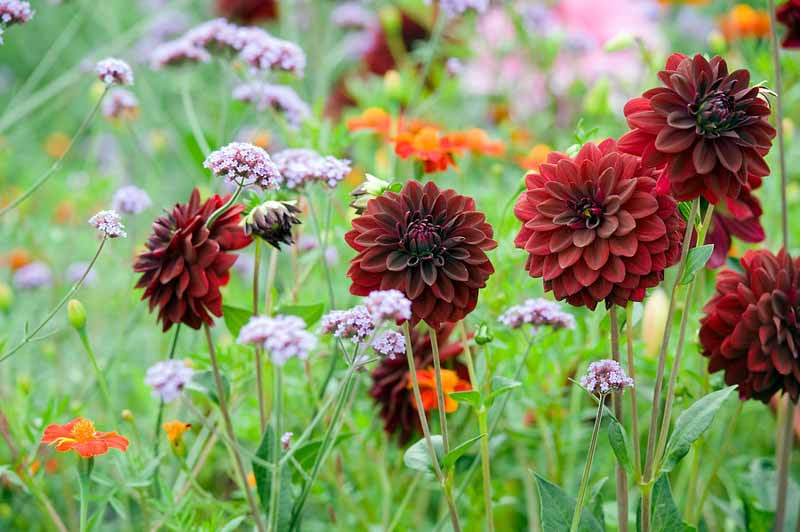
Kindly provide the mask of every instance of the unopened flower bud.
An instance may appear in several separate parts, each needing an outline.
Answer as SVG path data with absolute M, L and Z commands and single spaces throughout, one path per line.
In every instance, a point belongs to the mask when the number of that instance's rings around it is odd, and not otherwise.
M 11 307 L 13 303 L 13 292 L 10 286 L 6 283 L 0 282 L 0 311 L 8 311 Z
M 492 342 L 494 338 L 487 324 L 482 324 L 478 329 L 477 333 L 475 335 L 475 342 L 479 345 L 484 345 Z
M 121 417 L 124 421 L 131 422 L 133 421 L 134 417 L 132 411 L 128 409 L 124 409 L 121 413 Z
M 86 324 L 86 311 L 83 305 L 76 299 L 71 299 L 67 305 L 67 314 L 69 322 L 75 329 L 80 330 L 84 329 Z
M 642 335 L 645 345 L 645 353 L 647 357 L 654 357 L 659 352 L 666 326 L 668 316 L 669 300 L 665 292 L 659 288 L 655 288 L 645 302 L 642 320 Z
M 295 206 L 295 202 L 277 201 L 267 201 L 252 209 L 243 220 L 244 232 L 248 235 L 256 235 L 277 249 L 283 244 L 293 245 L 292 226 L 302 223 L 296 215 L 301 211 Z
M 378 178 L 370 174 L 365 174 L 365 180 L 350 193 L 353 198 L 349 206 L 355 209 L 357 214 L 361 214 L 365 212 L 368 201 L 383 194 L 391 184 Z
M 402 20 L 400 11 L 395 6 L 386 6 L 380 10 L 379 15 L 384 30 L 388 33 L 398 32 L 401 27 Z

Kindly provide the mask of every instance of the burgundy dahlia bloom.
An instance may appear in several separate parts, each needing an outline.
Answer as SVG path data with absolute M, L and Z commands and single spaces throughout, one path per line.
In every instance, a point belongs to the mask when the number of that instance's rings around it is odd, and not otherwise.
M 764 158 L 771 146 L 776 131 L 768 122 L 770 107 L 759 86 L 750 87 L 750 73 L 743 69 L 729 73 L 725 60 L 717 56 L 708 61 L 699 54 L 691 58 L 675 53 L 668 58 L 665 69 L 658 74 L 664 86 L 651 89 L 626 104 L 624 112 L 632 130 L 619 140 L 619 150 L 641 156 L 643 166 L 664 168 L 659 180 L 659 193 L 671 189 L 677 200 L 693 200 L 701 195 L 714 204 L 727 197 L 737 198 L 752 175 L 759 178 L 770 174 Z
M 649 169 L 642 169 L 638 157 L 617 152 L 614 140 L 608 139 L 597 146 L 591 143 L 585 144 L 574 159 L 559 153 L 551 153 L 537 171 L 526 175 L 526 187 L 513 210 L 524 225 L 515 240 L 515 245 L 529 253 L 526 268 L 533 278 L 542 277 L 545 291 L 552 291 L 557 299 L 594 309 L 599 301 L 624 306 L 630 301 L 642 301 L 647 288 L 656 286 L 663 278 L 664 270 L 678 261 L 685 225 L 671 196 L 654 194 L 656 183 Z
M 156 219 L 153 225 L 153 232 L 145 244 L 147 250 L 140 253 L 134 265 L 134 271 L 143 273 L 135 287 L 146 288 L 141 299 L 148 299 L 151 311 L 158 306 L 158 318 L 166 332 L 174 323 L 183 323 L 194 329 L 199 329 L 203 323 L 213 324 L 212 315 L 222 317 L 222 300 L 219 287 L 228 283 L 230 269 L 238 257 L 228 252 L 243 248 L 251 242 L 251 238 L 245 234 L 240 224 L 243 205 L 234 205 L 227 209 L 207 228 L 206 223 L 212 214 L 229 200 L 216 195 L 201 203 L 198 190 L 194 189 L 188 203 L 175 205 L 172 211 Z
M 422 434 L 417 411 L 413 406 L 412 391 L 408 387 L 408 362 L 406 356 L 398 356 L 394 358 L 383 358 L 371 374 L 373 385 L 370 391 L 370 395 L 380 407 L 380 414 L 384 421 L 384 430 L 390 434 L 397 434 L 400 444 L 406 444 L 414 433 Z M 440 357 L 443 367 L 456 371 L 460 379 L 469 382 L 468 368 L 456 358 L 463 352 L 463 343 L 458 340 L 451 342 L 447 341 L 455 329 L 455 323 L 445 323 L 436 330 L 440 349 Z M 433 358 L 430 337 L 426 327 L 423 332 L 419 332 L 420 327 L 411 330 L 411 338 L 415 367 L 420 370 L 430 367 L 433 363 Z
M 709 372 L 723 370 L 727 385 L 737 384 L 741 399 L 755 398 L 765 403 L 778 391 L 786 392 L 796 403 L 800 394 L 800 259 L 792 259 L 783 249 L 777 256 L 766 250 L 747 251 L 741 261 L 744 272 L 724 270 L 718 274 L 715 294 L 705 306 L 699 336 L 703 355 L 709 358 Z
M 749 187 L 744 187 L 740 196 L 736 201 L 728 197 L 725 202 L 718 204 L 713 213 L 712 224 L 706 239 L 707 243 L 714 245 L 714 250 L 707 264 L 708 268 L 718 268 L 724 264 L 731 248 L 732 243 L 731 238 L 735 237 L 745 242 L 752 243 L 758 243 L 764 241 L 766 236 L 760 220 L 763 210 L 757 197 L 753 195 Z
M 787 32 L 782 42 L 783 48 L 800 48 L 800 0 L 789 0 L 776 9 L 776 19 L 781 23 L 786 26 Z
M 217 0 L 217 10 L 219 14 L 227 18 L 244 22 L 250 24 L 276 19 L 278 15 L 278 0 Z
M 475 308 L 479 289 L 484 287 L 494 268 L 485 252 L 496 247 L 491 226 L 486 222 L 485 215 L 475 210 L 474 199 L 457 194 L 453 189 L 440 190 L 432 181 L 422 185 L 412 180 L 406 183 L 400 193 L 388 192 L 369 201 L 363 214 L 353 220 L 353 228 L 344 236 L 347 243 L 359 253 L 351 260 L 348 276 L 352 279 L 351 294 L 366 296 L 375 290 L 398 289 L 412 302 L 412 324 L 422 320 L 432 326 L 461 320 Z

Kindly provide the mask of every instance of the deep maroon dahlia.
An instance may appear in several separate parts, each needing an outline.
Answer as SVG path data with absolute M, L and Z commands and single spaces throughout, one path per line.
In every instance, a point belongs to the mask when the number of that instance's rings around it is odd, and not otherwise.
M 217 9 L 218 13 L 227 18 L 250 24 L 276 19 L 278 15 L 278 0 L 217 0 Z
M 408 387 L 408 361 L 404 355 L 393 359 L 383 358 L 379 365 L 372 372 L 373 385 L 369 394 L 381 408 L 380 414 L 384 421 L 384 430 L 390 434 L 397 434 L 400 444 L 406 444 L 414 433 L 421 434 L 419 415 L 412 403 L 412 391 Z M 470 382 L 467 367 L 456 358 L 464 351 L 462 341 L 448 342 L 456 326 L 452 323 L 446 323 L 438 328 L 437 333 L 440 349 L 440 357 L 443 367 L 456 371 L 460 379 Z M 430 367 L 433 363 L 433 358 L 429 333 L 427 328 L 418 327 L 411 330 L 411 336 L 415 365 L 418 370 Z M 419 332 L 420 328 L 424 328 L 424 332 Z
M 624 112 L 632 130 L 619 140 L 619 150 L 641 156 L 643 166 L 664 168 L 659 180 L 659 193 L 670 188 L 678 200 L 691 200 L 702 195 L 713 204 L 727 197 L 737 198 L 750 176 L 763 177 L 770 173 L 764 157 L 770 148 L 776 130 L 766 121 L 771 109 L 759 86 L 749 87 L 750 73 L 742 68 L 729 74 L 725 60 L 717 56 L 708 61 L 699 54 L 691 58 L 675 53 L 668 58 L 665 69 L 658 74 L 664 86 L 651 89 L 626 104 Z
M 724 371 L 726 384 L 737 384 L 741 399 L 755 398 L 766 403 L 777 392 L 783 390 L 797 403 L 800 389 L 800 259 L 792 259 L 783 249 L 777 256 L 766 250 L 747 251 L 741 261 L 744 273 L 725 269 L 718 274 L 715 294 L 705 306 L 699 335 L 703 356 L 709 357 L 709 372 Z
M 745 186 L 737 200 L 727 198 L 725 202 L 717 205 L 714 211 L 712 223 L 705 242 L 714 245 L 714 250 L 707 264 L 708 268 L 716 268 L 722 266 L 725 262 L 732 246 L 732 236 L 745 242 L 752 243 L 759 243 L 766 239 L 765 231 L 760 221 L 763 210 L 757 197 L 751 192 L 750 187 Z
M 369 201 L 363 214 L 352 221 L 353 228 L 345 236 L 345 241 L 359 253 L 352 259 L 348 275 L 352 280 L 351 293 L 364 296 L 375 290 L 398 289 L 412 301 L 412 323 L 422 320 L 432 326 L 461 320 L 475 308 L 479 290 L 495 270 L 485 252 L 496 247 L 491 226 L 486 222 L 485 215 L 475 210 L 475 201 L 450 189 L 441 190 L 431 181 L 423 186 L 411 179 L 399 193 L 387 192 Z
M 524 224 L 514 243 L 529 253 L 526 268 L 532 277 L 542 277 L 545 291 L 552 291 L 557 299 L 594 309 L 599 301 L 624 306 L 629 301 L 642 301 L 646 289 L 657 285 L 663 278 L 663 271 L 678 260 L 685 226 L 672 196 L 653 194 L 657 184 L 649 169 L 642 168 L 638 157 L 617 152 L 615 141 L 609 139 L 598 145 L 586 143 L 574 159 L 560 153 L 551 153 L 537 171 L 526 175 L 526 190 L 517 201 L 514 212 Z
M 213 316 L 222 317 L 222 301 L 219 287 L 228 283 L 229 270 L 238 257 L 227 252 L 243 248 L 251 242 L 251 238 L 245 234 L 240 224 L 243 206 L 235 205 L 227 209 L 207 228 L 206 223 L 214 212 L 229 199 L 214 195 L 202 204 L 198 190 L 194 189 L 188 203 L 175 205 L 172 211 L 156 219 L 153 225 L 153 232 L 145 244 L 147 250 L 140 253 L 134 265 L 134 271 L 143 273 L 136 286 L 145 290 L 141 299 L 149 299 L 150 311 L 158 307 L 158 317 L 165 332 L 175 323 L 183 323 L 194 329 L 199 329 L 203 323 L 213 324 Z
M 783 48 L 800 48 L 800 0 L 789 0 L 776 8 L 776 19 L 787 27 L 787 31 L 782 42 Z

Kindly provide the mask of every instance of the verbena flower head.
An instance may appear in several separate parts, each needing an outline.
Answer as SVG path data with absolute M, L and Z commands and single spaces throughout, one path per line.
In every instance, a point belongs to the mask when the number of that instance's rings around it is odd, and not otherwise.
M 338 159 L 332 156 L 323 156 L 313 150 L 302 148 L 300 149 L 287 149 L 273 154 L 273 159 L 285 181 L 287 187 L 291 189 L 298 188 L 310 182 L 319 181 L 326 183 L 329 187 L 333 188 L 349 174 L 351 170 L 350 159 Z
M 462 15 L 468 11 L 472 10 L 479 13 L 485 12 L 489 6 L 489 0 L 441 0 L 439 5 L 443 12 L 449 16 L 454 17 Z M 426 4 L 430 4 L 432 0 L 425 0 Z
M 331 13 L 331 22 L 336 26 L 341 28 L 356 29 L 371 29 L 376 27 L 380 22 L 376 13 L 366 8 L 362 3 L 354 1 L 340 2 Z
M 13 283 L 16 288 L 21 289 L 32 289 L 50 285 L 52 282 L 52 276 L 50 268 L 44 263 L 40 261 L 35 261 L 18 268 L 15 272 L 13 278 Z
M 272 36 L 263 30 L 252 28 L 242 28 L 247 32 L 247 42 L 241 50 L 240 57 L 254 68 L 261 71 L 280 70 L 291 72 L 302 77 L 306 64 L 306 56 L 302 49 L 294 43 Z
M 330 334 L 338 338 L 349 339 L 355 342 L 362 342 L 369 338 L 375 330 L 376 325 L 375 320 L 365 306 L 360 305 L 347 310 L 334 310 L 322 317 L 320 331 L 325 334 Z
M 274 364 L 282 365 L 292 358 L 298 358 L 302 360 L 306 360 L 310 351 L 316 347 L 317 341 L 316 337 L 306 329 L 306 322 L 297 316 L 285 315 L 279 315 L 271 318 L 270 331 L 263 345 L 270 354 Z
M 272 108 L 284 113 L 288 124 L 294 128 L 298 128 L 306 118 L 310 117 L 311 111 L 307 103 L 301 99 L 293 89 L 287 86 L 279 85 L 258 81 L 254 81 L 237 86 L 232 93 L 234 99 L 251 103 L 255 105 L 257 110 L 262 111 Z
M 373 341 L 371 345 L 375 352 L 391 359 L 404 356 L 406 353 L 406 347 L 404 335 L 394 330 L 388 330 L 383 332 Z
M 137 117 L 139 113 L 139 102 L 135 95 L 131 92 L 124 89 L 114 89 L 107 95 L 102 104 L 102 113 L 104 117 L 111 119 L 133 119 Z
M 177 66 L 186 63 L 207 63 L 211 61 L 211 54 L 203 48 L 197 46 L 184 39 L 179 39 L 161 44 L 154 49 L 150 56 L 150 66 L 154 69 L 159 70 L 169 66 Z
M 243 344 L 262 345 L 272 331 L 273 325 L 273 321 L 270 316 L 253 316 L 240 330 L 237 339 L 237 343 Z
M 203 166 L 211 170 L 215 175 L 229 180 L 241 186 L 257 185 L 265 190 L 277 188 L 282 180 L 281 173 L 266 151 L 261 148 L 248 143 L 234 142 L 211 153 L 204 161 Z
M 244 230 L 247 235 L 253 235 L 257 236 L 277 249 L 283 244 L 289 245 L 293 244 L 292 227 L 301 223 L 297 215 L 300 211 L 293 202 L 274 201 L 270 200 L 255 207 L 248 213 L 243 222 Z
M 618 362 L 610 359 L 595 361 L 590 364 L 586 375 L 581 378 L 580 385 L 592 393 L 599 394 L 604 394 L 616 391 L 620 391 L 627 387 L 631 387 L 635 384 L 632 378 L 628 377 Z
M 126 185 L 118 189 L 115 193 L 112 199 L 112 208 L 117 211 L 124 214 L 137 214 L 148 208 L 152 203 L 150 198 L 146 191 L 133 185 Z
M 150 367 L 147 371 L 144 381 L 146 385 L 152 388 L 152 396 L 158 398 L 165 402 L 170 402 L 178 398 L 187 384 L 191 381 L 194 371 L 184 361 L 172 359 L 159 362 Z
M 709 61 L 699 54 L 691 58 L 680 54 L 673 54 L 668 58 L 665 69 L 658 74 L 664 86 L 648 90 L 642 97 L 629 100 L 624 110 L 631 131 L 619 139 L 619 150 L 641 156 L 644 166 L 663 168 L 659 181 L 658 192 L 664 192 L 671 189 L 677 200 L 691 200 L 700 196 L 713 203 L 717 203 L 728 197 L 736 199 L 751 177 L 760 178 L 770 173 L 764 158 L 772 144 L 776 131 L 769 123 L 770 107 L 760 86 L 750 87 L 750 73 L 743 69 L 729 73 L 726 61 L 717 55 Z
M 203 323 L 213 325 L 213 316 L 222 317 L 222 299 L 219 287 L 228 283 L 230 269 L 237 257 L 230 252 L 243 248 L 251 242 L 251 238 L 244 234 L 240 224 L 243 205 L 234 205 L 225 210 L 209 227 L 205 227 L 211 215 L 225 204 L 228 199 L 215 195 L 201 203 L 199 191 L 194 188 L 188 203 L 176 204 L 173 209 L 155 220 L 152 233 L 145 245 L 147 249 L 138 255 L 133 270 L 142 274 L 136 286 L 145 290 L 141 299 L 148 299 L 151 311 L 158 306 L 158 318 L 166 332 L 174 323 L 183 323 L 194 329 L 199 329 Z
M 396 322 L 401 322 L 411 319 L 411 302 L 401 291 L 394 289 L 372 291 L 365 299 L 365 305 L 368 310 L 375 320 L 382 321 L 384 320 Z
M 741 260 L 742 272 L 725 269 L 718 273 L 715 293 L 705 306 L 699 334 L 702 355 L 709 358 L 709 372 L 723 371 L 726 384 L 737 386 L 741 399 L 753 398 L 766 403 L 779 391 L 787 393 L 795 403 L 800 399 L 800 259 L 794 259 L 783 249 L 776 255 L 766 250 L 747 251 Z
M 556 330 L 563 329 L 575 329 L 575 319 L 573 315 L 562 310 L 560 305 L 554 302 L 540 298 L 526 300 L 523 304 L 513 306 L 508 309 L 499 317 L 499 321 L 509 328 L 515 329 L 525 325 L 531 325 L 536 328 L 540 327 L 549 326 Z
M 89 219 L 88 223 L 99 231 L 101 235 L 110 238 L 127 237 L 127 234 L 124 229 L 119 213 L 113 210 L 104 210 L 98 212 Z
M 450 189 L 440 190 L 433 181 L 422 185 L 410 179 L 399 193 L 389 191 L 368 202 L 365 213 L 352 221 L 352 228 L 345 236 L 345 241 L 358 253 L 351 261 L 348 276 L 352 279 L 351 294 L 367 296 L 375 290 L 398 289 L 412 302 L 412 322 L 423 320 L 431 326 L 461 320 L 475 308 L 479 292 L 494 269 L 485 252 L 496 247 L 491 226 L 487 223 L 484 215 L 476 210 L 474 200 Z
M 630 301 L 642 301 L 647 288 L 655 287 L 663 278 L 664 270 L 678 261 L 685 224 L 671 195 L 654 195 L 656 183 L 651 170 L 642 168 L 637 157 L 617 152 L 614 141 L 609 139 L 598 145 L 587 143 L 574 158 L 555 152 L 548 154 L 547 162 L 526 176 L 526 190 L 517 201 L 514 212 L 523 225 L 514 243 L 529 254 L 525 267 L 531 277 L 543 279 L 544 288 L 560 300 L 594 309 L 599 302 L 624 306 Z
M 22 24 L 30 21 L 34 14 L 29 2 L 20 0 L 0 0 L 0 21 L 3 25 L 8 26 L 15 24 Z
M 206 49 L 210 51 L 218 50 L 225 51 L 225 50 L 234 51 L 239 50 L 236 46 L 238 27 L 230 23 L 225 18 L 218 18 L 203 23 L 191 29 L 183 35 L 183 39 L 188 42 L 197 47 Z
M 100 80 L 107 85 L 132 85 L 134 81 L 133 71 L 129 65 L 120 59 L 109 57 L 98 62 L 94 68 Z
M 88 458 L 107 453 L 112 448 L 125 452 L 129 444 L 128 440 L 115 432 L 97 432 L 93 422 L 82 417 L 78 417 L 63 425 L 51 424 L 46 427 L 39 443 L 54 445 L 57 452 L 67 452 L 74 449 L 81 457 Z
M 289 431 L 290 432 L 286 432 L 281 436 L 280 440 L 281 446 L 284 451 L 288 451 L 290 449 L 291 439 L 294 433 Z

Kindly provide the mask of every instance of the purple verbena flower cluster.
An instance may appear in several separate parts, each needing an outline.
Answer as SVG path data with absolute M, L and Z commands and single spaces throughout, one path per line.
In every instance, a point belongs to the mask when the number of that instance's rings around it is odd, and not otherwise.
M 262 111 L 272 108 L 284 113 L 287 121 L 291 127 L 296 128 L 312 113 L 307 103 L 302 100 L 294 90 L 287 86 L 277 85 L 259 81 L 255 81 L 238 85 L 233 92 L 234 99 L 251 103 L 255 105 L 257 110 Z
M 13 283 L 16 288 L 21 289 L 32 289 L 50 285 L 52 281 L 52 275 L 49 267 L 44 262 L 36 261 L 23 266 L 16 270 L 13 277 Z
M 95 71 L 99 79 L 107 85 L 132 85 L 134 81 L 133 71 L 127 63 L 117 58 L 109 57 L 98 62 L 95 66 Z
M 147 192 L 133 185 L 127 185 L 118 189 L 115 193 L 112 199 L 112 208 L 117 211 L 124 214 L 137 214 L 148 208 L 151 204 L 151 200 Z
M 376 321 L 364 305 L 360 305 L 347 310 L 334 310 L 323 316 L 320 331 L 325 334 L 331 334 L 336 337 L 343 339 L 349 339 L 355 342 L 362 342 L 372 335 L 376 327 Z
M 34 13 L 29 2 L 20 0 L 0 0 L 0 21 L 3 25 L 8 26 L 15 24 L 21 24 L 30 21 Z
M 580 385 L 592 393 L 605 394 L 614 391 L 618 391 L 628 387 L 633 387 L 634 383 L 633 379 L 629 378 L 618 362 L 610 359 L 604 359 L 590 363 L 587 373 L 580 379 Z
M 104 210 L 98 212 L 89 219 L 88 223 L 97 229 L 104 236 L 110 238 L 127 237 L 127 233 L 125 231 L 119 214 L 113 210 Z
M 376 13 L 366 8 L 359 2 L 350 1 L 341 3 L 335 7 L 331 13 L 331 22 L 338 27 L 348 29 L 358 29 L 373 28 L 377 26 L 380 21 Z
M 404 335 L 394 330 L 387 330 L 380 334 L 372 343 L 372 347 L 377 353 L 390 359 L 394 359 L 406 354 L 406 347 Z
M 523 304 L 513 306 L 508 309 L 499 317 L 499 321 L 509 328 L 515 329 L 527 324 L 536 327 L 549 326 L 555 329 L 575 329 L 575 319 L 573 315 L 562 310 L 560 305 L 554 302 L 540 298 L 526 300 Z
M 198 47 L 187 41 L 182 40 L 169 41 L 161 44 L 154 49 L 150 56 L 150 62 L 151 68 L 158 70 L 168 66 L 177 66 L 188 62 L 207 63 L 211 61 L 211 55 L 204 48 Z
M 306 330 L 306 322 L 299 317 L 280 315 L 273 317 L 263 316 L 254 316 L 240 331 L 236 342 L 242 344 L 255 344 L 260 345 L 269 352 L 274 364 L 283 365 L 290 359 L 295 357 L 303 360 L 307 359 L 309 351 L 315 347 L 317 342 L 316 337 Z
M 305 148 L 283 150 L 272 155 L 273 159 L 281 174 L 285 178 L 287 188 L 294 189 L 313 181 L 321 181 L 326 183 L 329 187 L 333 188 L 351 172 L 351 161 L 347 159 L 338 159 L 332 156 L 323 156 L 313 150 Z
M 394 289 L 388 290 L 377 290 L 370 293 L 365 300 L 365 306 L 376 320 L 382 320 L 398 322 L 409 320 L 411 317 L 411 302 L 401 291 Z
M 225 178 L 241 186 L 257 185 L 265 190 L 278 188 L 282 180 L 281 173 L 266 151 L 261 148 L 248 143 L 233 142 L 211 153 L 204 162 L 203 166 L 209 169 L 218 177 Z
M 127 90 L 118 88 L 110 92 L 102 104 L 102 113 L 106 118 L 113 119 L 133 118 L 137 115 L 139 108 L 138 100 L 134 94 Z
M 70 264 L 67 268 L 65 276 L 68 282 L 72 283 L 76 283 L 84 276 L 83 285 L 91 285 L 95 283 L 97 279 L 97 274 L 95 269 L 91 269 L 87 271 L 91 263 L 81 261 Z
M 292 42 L 274 37 L 263 30 L 255 28 L 247 28 L 246 43 L 241 50 L 240 57 L 254 68 L 261 71 L 280 70 L 291 72 L 302 78 L 306 64 L 306 56 L 302 49 Z
M 152 366 L 148 369 L 144 380 L 145 384 L 152 388 L 152 396 L 160 399 L 165 402 L 170 402 L 178 398 L 184 388 L 191 380 L 194 372 L 184 361 L 173 359 L 159 362 Z

